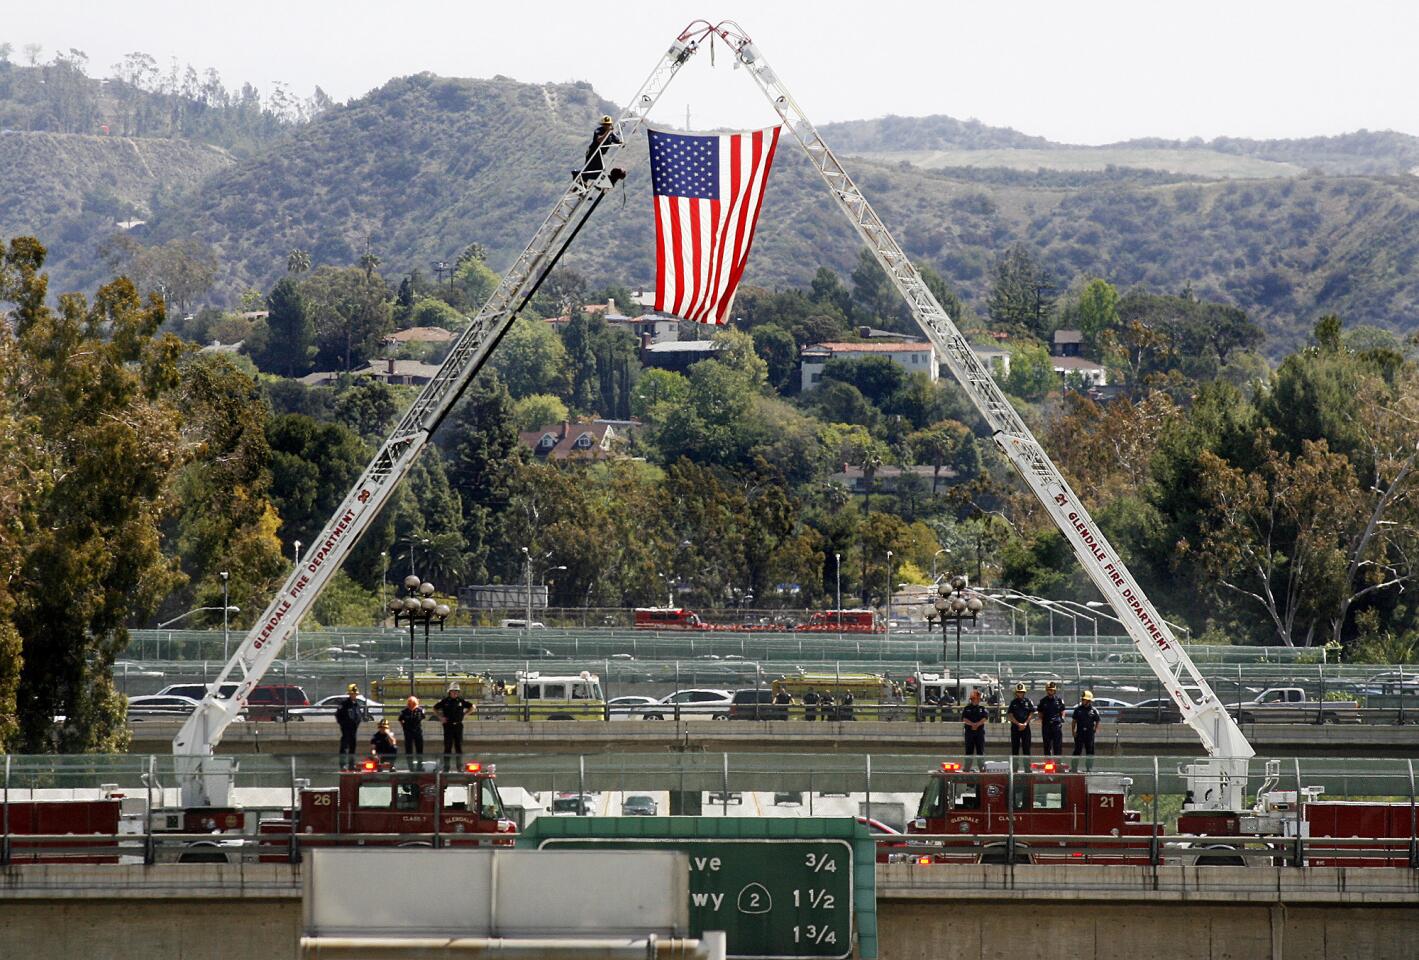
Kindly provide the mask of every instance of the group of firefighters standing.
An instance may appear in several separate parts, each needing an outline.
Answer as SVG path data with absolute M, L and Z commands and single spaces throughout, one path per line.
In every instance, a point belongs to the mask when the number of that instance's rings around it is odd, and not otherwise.
M 1070 717 L 1073 740 L 1073 756 L 1088 756 L 1087 765 L 1092 769 L 1096 735 L 1102 718 L 1094 705 L 1092 691 L 1083 691 L 1079 704 L 1070 710 L 1058 695 L 1056 682 L 1048 682 L 1044 696 L 1037 706 L 1028 696 L 1025 683 L 1016 684 L 1014 697 L 1005 708 L 1005 719 L 1010 725 L 1011 756 L 1030 756 L 1032 749 L 1032 722 L 1038 715 L 1044 756 L 1063 756 L 1063 726 L 1066 715 Z M 985 732 L 990 712 L 981 703 L 980 689 L 973 689 L 961 714 L 967 758 L 984 756 L 985 748 Z
M 465 717 L 476 712 L 476 707 L 462 696 L 459 685 L 450 684 L 446 696 L 433 706 L 433 715 L 443 727 L 443 769 L 450 769 L 450 763 L 460 763 L 464 751 L 463 726 Z M 358 744 L 358 729 L 366 713 L 366 704 L 360 699 L 358 685 L 349 684 L 347 698 L 338 705 L 335 716 L 340 732 L 340 756 L 342 769 L 355 769 Z M 404 740 L 404 752 L 407 759 L 422 757 L 424 752 L 423 723 L 428 715 L 416 696 L 410 695 L 398 717 Z M 387 719 L 379 719 L 375 733 L 370 740 L 371 754 L 382 761 L 391 762 L 399 755 L 398 742 Z

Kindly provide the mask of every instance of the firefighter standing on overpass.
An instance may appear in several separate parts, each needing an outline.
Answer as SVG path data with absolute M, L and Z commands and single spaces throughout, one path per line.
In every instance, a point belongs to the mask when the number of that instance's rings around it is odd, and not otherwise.
M 1081 701 L 1072 712 L 1072 725 L 1074 742 L 1073 749 L 1073 756 L 1077 757 L 1083 754 L 1088 754 L 1087 769 L 1092 771 L 1095 752 L 1095 741 L 1096 733 L 1101 721 L 1101 716 L 1093 704 L 1093 693 L 1087 690 L 1083 693 Z M 1073 765 L 1077 767 L 1077 760 Z
M 1046 696 L 1039 702 L 1037 710 L 1040 717 L 1044 756 L 1062 756 L 1062 725 L 1064 716 L 1068 709 L 1065 703 L 1057 694 L 1057 684 L 1052 681 L 1046 684 Z
M 450 770 L 450 756 L 454 756 L 455 762 L 460 763 L 463 752 L 463 722 L 465 715 L 475 712 L 473 705 L 461 696 L 460 687 L 456 684 L 451 684 L 445 697 L 436 703 L 434 711 L 443 727 L 443 765 L 445 770 Z
M 1024 683 L 1017 683 L 1014 697 L 1007 707 L 1007 716 L 1011 729 L 1011 756 L 1029 756 L 1031 752 L 1031 720 L 1036 711 L 1035 705 L 1026 695 L 1026 687 Z
M 348 696 L 336 709 L 335 716 L 340 732 L 340 761 L 342 769 L 354 769 L 357 746 L 358 729 L 365 709 L 358 696 L 358 685 L 350 684 L 347 689 Z
M 985 729 L 989 716 L 987 708 L 982 705 L 980 689 L 972 689 L 969 696 L 969 702 L 962 710 L 961 716 L 963 722 L 965 738 L 965 751 L 967 758 L 967 769 L 979 769 L 983 761 L 985 746 Z M 974 768 L 970 757 L 983 758 L 975 762 Z

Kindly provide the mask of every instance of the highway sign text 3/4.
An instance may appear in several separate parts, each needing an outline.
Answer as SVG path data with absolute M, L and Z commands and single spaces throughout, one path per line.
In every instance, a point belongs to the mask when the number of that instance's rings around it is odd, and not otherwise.
M 853 848 L 846 840 L 783 840 L 706 838 L 650 839 L 618 839 L 546 838 L 539 847 L 615 847 L 683 850 L 690 858 L 691 937 L 710 929 L 726 931 L 728 956 L 761 960 L 796 958 L 845 958 L 852 955 L 853 907 Z

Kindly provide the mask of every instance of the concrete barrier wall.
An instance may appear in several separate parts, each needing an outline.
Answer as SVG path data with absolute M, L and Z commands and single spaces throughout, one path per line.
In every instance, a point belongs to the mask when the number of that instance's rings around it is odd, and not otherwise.
M 1184 868 L 938 865 L 930 867 L 897 864 L 878 867 L 878 925 L 881 960 L 1003 960 L 1047 956 L 1079 960 L 1419 960 L 1419 870 L 1393 869 Z M 301 870 L 287 865 L 196 865 L 120 866 L 38 865 L 0 870 L 0 960 L 53 956 L 122 960 L 289 960 L 296 959 L 301 919 Z
M 1152 903 L 1112 904 L 1069 900 L 1067 888 L 1050 900 L 939 902 L 879 901 L 878 925 L 881 960 L 1018 960 L 1022 957 L 1052 956 L 1074 960 L 1389 960 L 1411 960 L 1419 955 L 1419 909 L 1399 907 L 1341 907 Z
M 84 958 L 88 960 L 296 960 L 301 924 L 301 902 L 298 896 L 279 900 L 172 899 L 168 900 L 29 899 L 0 902 L 0 960 L 32 960 L 43 957 Z

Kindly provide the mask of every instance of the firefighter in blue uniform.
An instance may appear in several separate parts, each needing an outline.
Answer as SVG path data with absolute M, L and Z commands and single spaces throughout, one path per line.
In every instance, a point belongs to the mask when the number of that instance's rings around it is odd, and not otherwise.
M 985 729 L 989 716 L 988 710 L 981 702 L 981 694 L 979 689 L 972 689 L 969 695 L 969 702 L 962 710 L 961 716 L 964 728 L 966 763 L 967 769 L 981 769 L 985 748 Z M 973 762 L 972 757 L 981 758 Z
M 1063 719 L 1068 709 L 1064 701 L 1057 694 L 1057 684 L 1051 680 L 1046 687 L 1046 696 L 1038 703 L 1037 711 L 1040 717 L 1044 756 L 1062 756 L 1062 731 Z
M 1026 687 L 1024 683 L 1018 683 L 1015 688 L 1015 696 L 1007 707 L 1007 718 L 1010 724 L 1011 742 L 1011 756 L 1030 756 L 1032 742 L 1031 720 L 1036 711 L 1034 703 L 1026 696 Z
M 358 685 L 350 684 L 347 689 L 348 697 L 336 707 L 335 717 L 340 731 L 340 761 L 342 769 L 351 770 L 355 768 L 355 756 L 357 748 L 358 729 L 365 709 L 358 696 Z
M 1101 721 L 1101 716 L 1093 704 L 1093 693 L 1085 690 L 1079 704 L 1072 712 L 1073 746 L 1073 756 L 1087 755 L 1087 769 L 1092 771 L 1095 752 L 1095 737 Z M 1077 768 L 1077 760 L 1072 765 Z

